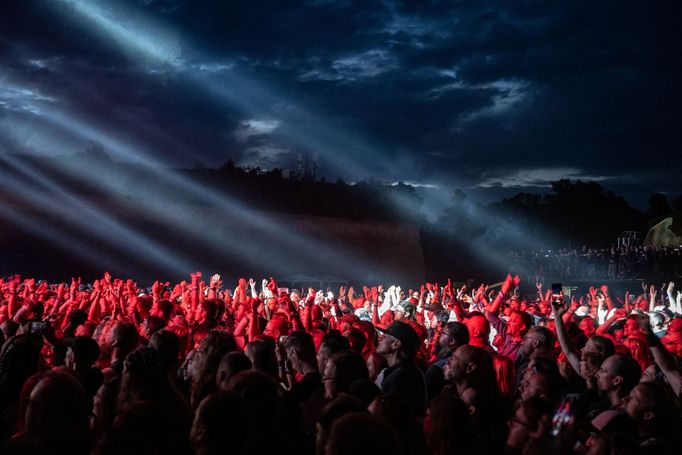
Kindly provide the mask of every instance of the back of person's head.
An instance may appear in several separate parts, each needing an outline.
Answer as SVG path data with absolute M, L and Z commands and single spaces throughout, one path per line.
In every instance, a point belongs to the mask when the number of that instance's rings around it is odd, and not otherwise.
M 316 454 L 321 455 L 325 453 L 325 447 L 333 425 L 339 418 L 347 414 L 354 412 L 360 413 L 367 412 L 367 406 L 355 397 L 348 395 L 341 395 L 336 398 L 323 407 L 317 422 L 316 441 Z
M 137 329 L 133 323 L 118 321 L 111 329 L 108 335 L 108 343 L 109 347 L 118 349 L 121 353 L 124 356 L 133 351 L 137 347 L 139 340 L 139 335 Z
M 593 335 L 589 341 L 596 351 L 600 353 L 605 359 L 615 354 L 615 348 L 613 342 L 608 338 L 603 336 L 597 335 Z
M 242 371 L 246 371 L 252 368 L 251 360 L 242 352 L 238 351 L 226 353 L 221 360 L 216 377 L 217 385 L 220 390 L 226 390 L 229 382 L 236 374 Z
M 460 346 L 469 343 L 470 335 L 469 330 L 466 325 L 456 321 L 449 321 L 445 327 L 448 333 L 449 338 L 453 340 L 457 346 Z
M 628 349 L 631 356 L 639 365 L 642 371 L 645 371 L 653 362 L 653 360 L 649 348 L 645 339 L 640 336 L 629 336 L 623 343 Z
M 507 356 L 497 354 L 492 356 L 493 363 L 498 387 L 500 394 L 506 396 L 511 396 L 514 391 L 515 380 L 516 374 L 514 361 L 513 361 Z
M 166 324 L 166 320 L 161 317 L 153 315 L 148 315 L 145 319 L 143 323 L 146 332 L 145 336 L 150 337 L 156 332 L 165 328 Z
M 169 379 L 168 372 L 162 363 L 160 355 L 155 349 L 147 347 L 141 347 L 128 354 L 125 360 L 123 374 L 121 380 L 118 403 L 118 410 L 124 410 L 136 402 L 144 400 L 149 401 L 157 401 L 161 399 L 163 394 L 168 391 L 169 385 Z
M 351 328 L 345 335 L 348 339 L 352 350 L 359 353 L 362 353 L 367 341 L 366 335 L 360 330 L 356 328 Z
M 252 368 L 262 371 L 274 378 L 278 376 L 276 352 L 276 346 L 270 337 L 265 336 L 261 338 L 253 340 L 246 345 L 244 352 L 252 363 Z
M 369 377 L 367 366 L 363 357 L 359 353 L 349 350 L 339 352 L 331 356 L 329 360 L 335 369 L 334 373 L 334 378 L 337 392 L 343 393 L 348 392 L 352 382 L 357 380 L 366 379 Z M 328 365 L 326 373 L 331 369 Z
M 286 350 L 294 350 L 299 359 L 308 363 L 315 363 L 315 347 L 313 337 L 307 332 L 302 330 L 298 330 L 290 333 L 283 345 Z
M 201 308 L 205 313 L 206 319 L 211 320 L 215 320 L 218 315 L 218 308 L 219 302 L 213 299 L 206 299 L 201 302 Z
M 190 441 L 196 453 L 205 454 L 240 453 L 251 433 L 253 426 L 250 411 L 244 399 L 234 392 L 222 392 L 215 392 L 203 399 L 196 411 L 190 434 Z
M 14 336 L 5 341 L 0 352 L 0 402 L 12 401 L 16 401 L 23 383 L 29 377 L 38 371 L 40 364 L 41 338 L 33 335 L 23 334 Z
M 192 379 L 191 402 L 193 406 L 197 406 L 201 400 L 211 392 L 215 387 L 215 380 L 220 362 L 224 355 L 237 350 L 237 344 L 234 336 L 230 333 L 222 330 L 214 329 L 201 341 L 199 348 L 196 352 L 192 364 Z
M 338 333 L 329 333 L 323 337 L 321 347 L 328 351 L 329 355 L 342 351 L 352 349 L 350 344 L 349 339 Z
M 479 312 L 472 312 L 469 317 L 466 321 L 466 325 L 469 332 L 470 338 L 479 338 L 484 339 L 487 343 L 490 333 L 490 326 L 489 322 L 483 314 Z
M 379 418 L 388 424 L 400 438 L 404 448 L 410 448 L 408 452 L 412 452 L 416 445 L 416 427 L 414 418 L 409 418 L 415 414 L 406 398 L 397 394 L 379 395 L 371 404 L 369 408 L 372 415 Z
M 169 330 L 159 330 L 152 335 L 149 341 L 149 347 L 157 350 L 161 359 L 163 365 L 170 369 L 176 367 L 178 362 L 180 350 L 180 340 L 176 333 Z
M 73 444 L 74 453 L 82 452 L 88 443 L 88 426 L 85 391 L 79 380 L 67 370 L 51 370 L 43 374 L 31 391 L 24 417 L 24 431 L 26 436 L 36 442 L 49 452 L 62 449 L 65 445 Z
M 489 390 L 487 391 L 497 390 L 497 385 L 495 370 L 493 364 L 492 355 L 484 349 L 475 346 L 467 345 L 458 347 L 457 352 L 464 364 L 470 363 L 476 366 L 469 374 L 471 385 L 480 390 Z
M 474 426 L 469 413 L 469 407 L 460 399 L 452 394 L 444 393 L 430 403 L 424 422 L 424 429 L 428 447 L 435 455 L 444 455 L 454 453 L 474 453 L 476 449 L 476 442 Z
M 189 449 L 189 442 L 187 433 L 181 432 L 175 420 L 176 416 L 169 412 L 167 408 L 156 402 L 146 401 L 138 401 L 133 403 L 117 415 L 114 422 L 114 429 L 128 434 L 135 435 L 136 439 L 143 441 L 143 445 L 149 445 L 156 448 L 163 454 L 185 454 Z
M 337 332 L 333 332 L 325 335 L 323 338 L 317 353 L 317 362 L 319 373 L 323 375 L 328 359 L 335 353 L 351 349 L 349 339 Z
M 401 455 L 403 452 L 398 435 L 382 420 L 364 413 L 349 413 L 338 419 L 332 427 L 330 436 L 327 442 L 325 454 L 330 455 L 375 455 L 379 453 L 387 453 Z
M 251 410 L 254 421 L 259 422 L 264 422 L 269 425 L 273 424 L 276 420 L 280 399 L 280 386 L 271 376 L 261 371 L 252 369 L 238 373 L 230 380 L 227 387 L 227 391 L 236 393 L 244 399 L 249 410 Z
M 165 320 L 165 321 L 169 321 L 173 313 L 174 307 L 173 303 L 167 299 L 163 299 L 158 302 L 158 306 L 159 316 Z

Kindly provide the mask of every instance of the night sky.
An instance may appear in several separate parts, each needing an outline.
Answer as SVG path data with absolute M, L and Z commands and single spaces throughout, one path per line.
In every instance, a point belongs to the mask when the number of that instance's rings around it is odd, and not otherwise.
M 297 168 L 300 155 L 318 159 L 318 175 L 351 182 L 370 177 L 383 182 L 407 181 L 435 198 L 426 204 L 443 204 L 456 187 L 478 200 L 489 201 L 521 191 L 546 191 L 549 182 L 562 178 L 597 180 L 641 207 L 652 192 L 666 192 L 671 198 L 681 194 L 682 68 L 682 1 L 475 1 L 425 2 L 353 1 L 3 0 L 0 12 L 0 152 L 56 155 L 81 151 L 98 144 L 115 159 L 185 167 L 218 166 L 230 159 L 242 166 Z

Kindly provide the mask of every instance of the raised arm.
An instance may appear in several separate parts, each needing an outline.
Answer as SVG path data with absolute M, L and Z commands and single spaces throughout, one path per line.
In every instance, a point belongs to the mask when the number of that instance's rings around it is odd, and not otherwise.
M 562 301 L 552 301 L 551 305 L 554 312 L 554 318 L 557 336 L 562 350 L 572 368 L 578 373 L 580 372 L 580 359 L 577 353 L 569 339 L 567 333 L 564 323 L 563 317 L 567 312 L 568 308 L 566 303 Z

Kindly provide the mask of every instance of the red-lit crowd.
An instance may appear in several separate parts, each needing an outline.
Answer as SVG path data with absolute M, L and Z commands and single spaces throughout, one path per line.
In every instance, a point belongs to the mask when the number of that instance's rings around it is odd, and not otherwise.
M 149 288 L 107 274 L 87 286 L 78 279 L 56 284 L 13 276 L 0 280 L 0 454 L 209 454 L 236 453 L 361 455 L 370 454 L 542 453 L 599 454 L 680 453 L 680 359 L 682 355 L 682 295 L 672 282 L 621 298 L 611 295 L 607 286 L 591 288 L 585 296 L 564 296 L 560 288 L 545 289 L 539 282 L 531 297 L 519 294 L 520 277 L 508 275 L 500 284 L 469 289 L 462 285 L 427 283 L 415 290 L 383 286 L 329 290 L 280 288 L 274 280 L 239 280 L 235 290 L 225 288 L 218 274 L 204 281 L 199 271 L 177 285 L 157 281 Z

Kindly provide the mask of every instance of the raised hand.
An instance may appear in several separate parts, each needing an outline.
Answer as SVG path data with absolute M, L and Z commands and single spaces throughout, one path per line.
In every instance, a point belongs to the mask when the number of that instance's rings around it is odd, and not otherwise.
M 551 306 L 554 312 L 556 318 L 560 318 L 567 312 L 568 308 L 568 304 L 562 301 L 563 300 L 555 299 L 557 300 L 552 299 L 551 302 Z
M 210 285 L 209 283 L 210 288 L 218 288 L 222 287 L 222 282 L 220 274 L 215 274 L 210 277 Z

